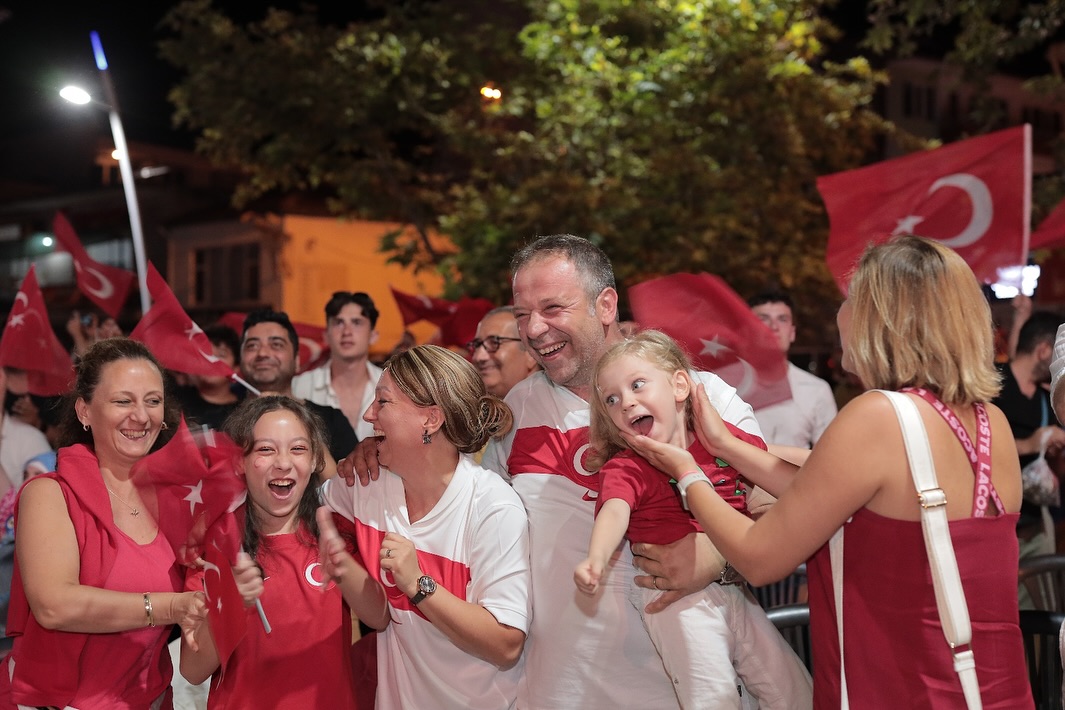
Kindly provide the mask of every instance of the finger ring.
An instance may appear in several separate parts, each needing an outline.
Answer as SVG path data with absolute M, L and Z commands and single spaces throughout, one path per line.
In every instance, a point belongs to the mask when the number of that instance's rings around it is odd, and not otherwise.
M 657 590 L 661 590 L 659 589 L 657 581 L 658 577 L 654 576 L 652 576 L 652 583 L 653 587 Z
M 386 548 L 385 558 L 391 558 L 392 556 L 392 549 L 390 548 Z

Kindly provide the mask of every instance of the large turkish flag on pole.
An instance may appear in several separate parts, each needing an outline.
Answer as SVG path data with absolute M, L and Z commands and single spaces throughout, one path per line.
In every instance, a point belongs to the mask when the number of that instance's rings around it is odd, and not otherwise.
M 787 378 L 787 361 L 773 334 L 753 313 L 748 305 L 719 276 L 700 274 L 676 274 L 644 282 L 630 288 L 628 294 L 633 316 L 641 328 L 653 328 L 668 334 L 686 350 L 696 368 L 712 372 L 737 389 L 738 395 L 755 409 L 790 399 L 791 393 Z
M 77 288 L 110 316 L 117 318 L 136 276 L 133 272 L 100 263 L 90 258 L 72 225 L 62 212 L 57 212 L 53 224 L 53 230 L 60 247 L 71 255 L 75 269 Z
M 1026 264 L 1029 247 L 1031 182 L 1031 133 L 1028 124 L 954 143 L 938 148 L 819 178 L 816 182 L 829 214 L 830 228 L 826 259 L 830 270 L 844 293 L 853 268 L 868 245 L 885 242 L 896 234 L 912 234 L 940 241 L 958 252 L 982 282 L 995 281 L 997 268 Z

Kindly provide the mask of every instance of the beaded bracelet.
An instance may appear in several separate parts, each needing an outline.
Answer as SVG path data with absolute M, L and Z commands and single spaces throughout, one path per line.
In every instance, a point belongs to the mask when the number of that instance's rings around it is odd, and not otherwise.
M 143 594 L 144 606 L 147 622 L 149 627 L 154 627 L 156 626 L 150 594 L 146 592 Z

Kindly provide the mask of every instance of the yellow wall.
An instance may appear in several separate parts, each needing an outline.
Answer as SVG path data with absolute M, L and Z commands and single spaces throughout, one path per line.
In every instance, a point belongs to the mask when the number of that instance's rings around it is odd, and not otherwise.
M 379 336 L 371 351 L 373 357 L 387 354 L 400 339 L 405 328 L 388 286 L 407 293 L 441 296 L 443 280 L 435 273 L 414 274 L 398 265 L 385 263 L 386 256 L 378 251 L 381 235 L 400 227 L 390 223 L 343 220 L 338 218 L 286 215 L 269 219 L 285 234 L 280 263 L 283 308 L 293 320 L 325 326 L 324 306 L 335 290 L 364 291 L 372 297 L 380 313 L 377 328 Z M 437 329 L 424 321 L 410 326 L 419 344 L 426 342 Z

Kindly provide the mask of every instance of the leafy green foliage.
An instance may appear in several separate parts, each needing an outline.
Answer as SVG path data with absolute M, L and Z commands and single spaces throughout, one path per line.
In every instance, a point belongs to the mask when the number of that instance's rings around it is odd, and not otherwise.
M 827 223 L 815 186 L 815 176 L 859 166 L 890 128 L 871 109 L 872 96 L 883 79 L 862 57 L 835 64 L 824 60 L 825 44 L 836 32 L 818 15 L 818 0 L 569 0 L 384 4 L 382 17 L 341 28 L 323 26 L 310 15 L 270 11 L 263 21 L 239 28 L 203 0 L 184 0 L 165 20 L 177 36 L 161 45 L 164 56 L 187 74 L 171 94 L 178 120 L 200 132 L 199 150 L 223 164 L 241 167 L 247 178 L 236 198 L 242 203 L 272 192 L 312 191 L 327 196 L 335 212 L 414 224 L 417 238 L 388 234 L 383 244 L 394 259 L 418 268 L 439 268 L 453 292 L 509 300 L 508 260 L 514 249 L 535 235 L 569 231 L 598 241 L 613 259 L 621 285 L 680 270 L 720 273 L 744 296 L 769 284 L 792 288 L 797 296 L 804 341 L 828 344 L 839 296 L 823 262 Z M 426 237 L 433 228 L 450 235 L 456 251 L 440 254 Z M 500 101 L 482 100 L 477 89 L 487 82 L 503 90 Z

